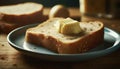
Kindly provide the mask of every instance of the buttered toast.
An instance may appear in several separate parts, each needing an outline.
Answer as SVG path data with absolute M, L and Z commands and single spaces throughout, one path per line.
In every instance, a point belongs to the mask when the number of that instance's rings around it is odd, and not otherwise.
M 54 19 L 50 19 L 42 23 L 35 27 L 27 29 L 25 37 L 25 40 L 30 43 L 36 44 L 37 45 L 42 46 L 46 48 L 55 52 L 57 52 L 61 54 L 73 54 L 85 52 L 93 48 L 94 48 L 103 42 L 104 38 L 104 27 L 103 23 L 98 21 L 90 22 L 79 22 L 79 24 L 82 30 L 82 32 L 76 35 L 65 35 L 61 33 L 58 32 L 54 25 L 57 21 L 62 19 L 64 18 L 52 18 Z

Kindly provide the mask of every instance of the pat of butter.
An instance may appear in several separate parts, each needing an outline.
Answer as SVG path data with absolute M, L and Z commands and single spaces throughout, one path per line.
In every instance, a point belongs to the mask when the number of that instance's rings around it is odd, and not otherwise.
M 70 18 L 66 18 L 66 19 L 59 20 L 55 25 L 57 30 L 58 30 L 58 32 L 63 34 L 70 35 L 74 35 L 79 34 L 82 30 L 80 27 L 80 26 L 79 22 Z

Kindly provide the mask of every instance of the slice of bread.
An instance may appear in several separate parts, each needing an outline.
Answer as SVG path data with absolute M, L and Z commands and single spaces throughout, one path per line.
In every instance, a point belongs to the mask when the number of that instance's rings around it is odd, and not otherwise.
M 14 29 L 21 26 L 23 25 L 17 24 L 11 24 L 7 22 L 3 21 L 0 21 L 0 33 L 4 33 L 7 34 Z
M 37 45 L 42 46 L 46 48 L 55 52 L 57 52 L 61 54 L 72 54 L 85 52 L 93 48 L 94 48 L 103 42 L 104 38 L 104 27 L 103 23 L 98 21 L 92 22 L 80 22 L 81 29 L 84 30 L 78 35 L 66 35 L 59 33 L 54 25 L 58 19 L 59 20 L 63 18 L 53 18 L 55 19 L 50 19 L 35 27 L 27 29 L 26 33 L 25 38 L 27 42 L 32 43 Z
M 1 21 L 5 21 L 9 23 L 19 24 L 23 24 L 21 25 L 25 24 L 23 25 L 37 22 L 42 22 L 43 21 L 42 17 L 43 19 L 43 5 L 41 4 L 30 2 L 25 2 L 27 3 L 23 3 L 12 5 L 4 6 L 0 6 L 0 19 Z

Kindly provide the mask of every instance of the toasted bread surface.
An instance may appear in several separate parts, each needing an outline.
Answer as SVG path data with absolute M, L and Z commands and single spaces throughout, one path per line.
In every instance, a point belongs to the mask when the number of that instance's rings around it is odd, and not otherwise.
M 26 41 L 31 43 L 39 45 L 51 50 L 57 52 L 61 54 L 72 54 L 85 52 L 93 48 L 94 48 L 103 42 L 104 38 L 104 27 L 103 23 L 98 21 L 92 22 L 80 22 L 80 27 L 82 28 L 82 32 L 80 34 L 76 35 L 65 35 L 58 32 L 57 31 L 55 27 L 54 26 L 54 25 L 58 19 L 59 20 L 63 18 L 52 18 L 54 19 L 50 19 L 35 27 L 31 28 L 30 28 L 26 31 L 26 35 L 25 37 Z

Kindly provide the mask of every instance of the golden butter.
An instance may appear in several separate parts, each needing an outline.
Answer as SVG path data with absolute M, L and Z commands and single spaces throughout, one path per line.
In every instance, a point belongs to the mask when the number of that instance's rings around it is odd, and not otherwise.
M 55 25 L 59 33 L 65 34 L 68 35 L 73 35 L 78 34 L 83 30 L 81 30 L 79 22 L 70 18 L 66 18 L 66 19 L 59 20 Z

